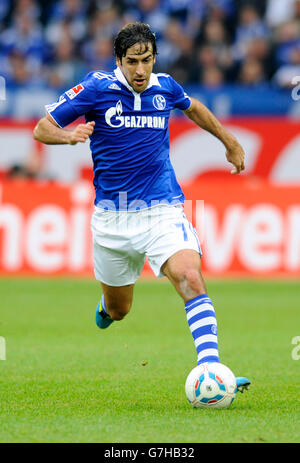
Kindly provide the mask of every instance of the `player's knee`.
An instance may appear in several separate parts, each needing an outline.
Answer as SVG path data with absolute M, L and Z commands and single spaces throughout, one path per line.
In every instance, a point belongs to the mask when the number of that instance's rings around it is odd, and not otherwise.
M 190 269 L 185 269 L 177 275 L 179 289 L 184 298 L 196 297 L 198 295 L 206 292 L 205 286 L 199 269 Z
M 195 289 L 200 285 L 201 279 L 201 275 L 198 269 L 186 269 L 181 276 L 181 281 L 184 281 L 186 285 L 188 285 L 190 288 Z
M 131 306 L 131 304 L 127 303 L 121 303 L 123 304 L 113 305 L 108 307 L 109 314 L 113 320 L 117 321 L 121 320 L 127 315 L 130 310 Z

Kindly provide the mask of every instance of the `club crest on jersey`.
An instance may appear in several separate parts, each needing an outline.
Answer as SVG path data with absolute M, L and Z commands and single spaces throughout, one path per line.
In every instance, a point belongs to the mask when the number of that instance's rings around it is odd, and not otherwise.
M 166 101 L 164 97 L 165 96 L 159 95 L 155 95 L 153 98 L 153 104 L 156 109 L 160 110 L 164 110 L 166 106 Z
M 71 100 L 75 98 L 80 92 L 84 90 L 84 88 L 82 84 L 79 84 L 66 92 L 66 94 Z

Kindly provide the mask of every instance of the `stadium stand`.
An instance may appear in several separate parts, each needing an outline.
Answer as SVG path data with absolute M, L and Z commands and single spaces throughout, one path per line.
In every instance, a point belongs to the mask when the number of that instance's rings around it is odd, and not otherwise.
M 44 103 L 52 101 L 67 88 L 72 86 L 91 70 L 98 69 L 109 70 L 115 66 L 113 54 L 113 38 L 118 30 L 126 23 L 137 20 L 149 23 L 156 33 L 159 53 L 155 71 L 169 72 L 193 95 L 200 98 L 221 116 L 248 114 L 279 115 L 296 114 L 294 103 L 290 96 L 293 77 L 300 74 L 300 0 L 263 0 L 259 1 L 231 0 L 52 0 L 46 2 L 39 0 L 2 0 L 0 7 L 0 74 L 5 79 L 6 91 L 10 97 L 0 104 L 0 117 L 39 117 Z M 223 104 L 219 104 L 220 96 Z

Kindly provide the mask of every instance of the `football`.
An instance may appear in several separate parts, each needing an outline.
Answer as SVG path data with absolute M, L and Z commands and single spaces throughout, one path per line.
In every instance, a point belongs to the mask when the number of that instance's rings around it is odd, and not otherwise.
M 187 377 L 185 385 L 186 396 L 192 407 L 201 408 L 218 408 L 216 409 L 227 408 L 233 401 L 237 391 L 237 387 L 235 375 L 232 372 L 227 366 L 217 362 L 213 362 L 209 363 L 204 363 L 193 368 Z

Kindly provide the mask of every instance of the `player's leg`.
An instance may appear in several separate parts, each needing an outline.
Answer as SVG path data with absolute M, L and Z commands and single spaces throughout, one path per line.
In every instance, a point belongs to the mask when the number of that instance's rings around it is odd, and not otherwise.
M 217 322 L 213 304 L 207 293 L 206 286 L 201 273 L 201 266 L 200 255 L 197 251 L 190 249 L 182 249 L 172 255 L 162 266 L 162 271 L 168 278 L 184 301 L 187 319 L 194 341 L 197 353 L 197 364 L 209 361 L 219 362 L 217 330 Z
M 201 273 L 200 254 L 192 250 L 180 250 L 170 257 L 162 267 L 162 271 L 168 278 L 174 286 L 177 291 L 184 300 L 188 323 L 194 340 L 197 353 L 197 363 L 200 364 L 209 361 L 219 361 L 216 317 L 213 305 L 211 300 L 207 295 L 206 286 Z M 250 380 L 245 377 L 236 377 L 237 387 L 238 391 L 242 392 L 250 387 Z
M 167 276 L 184 301 L 189 327 L 193 337 L 197 353 L 197 363 L 199 364 L 210 361 L 219 361 L 217 330 L 217 322 L 213 304 L 207 293 L 206 285 L 201 273 L 201 249 L 196 231 L 188 221 L 181 209 L 177 207 L 171 208 L 153 208 L 152 214 L 156 220 L 152 220 L 149 243 L 147 247 L 146 252 L 150 265 L 157 277 Z M 236 378 L 238 389 L 242 390 L 251 382 L 246 378 Z
M 122 320 L 127 314 L 131 308 L 133 298 L 134 284 L 118 287 L 110 286 L 101 282 L 103 293 L 103 298 L 105 302 L 105 308 L 108 315 L 114 320 Z
M 141 273 L 144 263 L 144 255 L 134 250 L 131 241 L 131 235 L 130 218 L 123 214 L 120 216 L 115 212 L 108 211 L 104 212 L 96 210 L 93 215 L 92 220 L 93 244 L 94 270 L 96 279 L 101 283 L 102 289 L 102 295 L 96 309 L 96 323 L 100 329 L 107 328 L 115 320 L 122 320 L 129 311 L 132 303 L 134 285 Z
M 133 294 L 134 284 L 118 287 L 108 285 L 101 282 L 102 290 L 103 291 L 100 302 L 98 304 L 96 310 L 96 323 L 98 327 L 103 329 L 109 327 L 114 320 L 118 321 L 123 319 L 127 314 L 131 308 L 133 298 Z
M 147 251 L 148 260 L 156 276 L 167 276 L 184 301 L 189 326 L 193 336 L 197 353 L 197 359 L 198 363 L 209 361 L 219 361 L 216 318 L 212 302 L 208 296 L 206 288 L 201 272 L 201 250 L 195 229 L 188 221 L 181 207 L 162 207 L 152 212 L 160 215 L 151 230 L 151 237 Z

